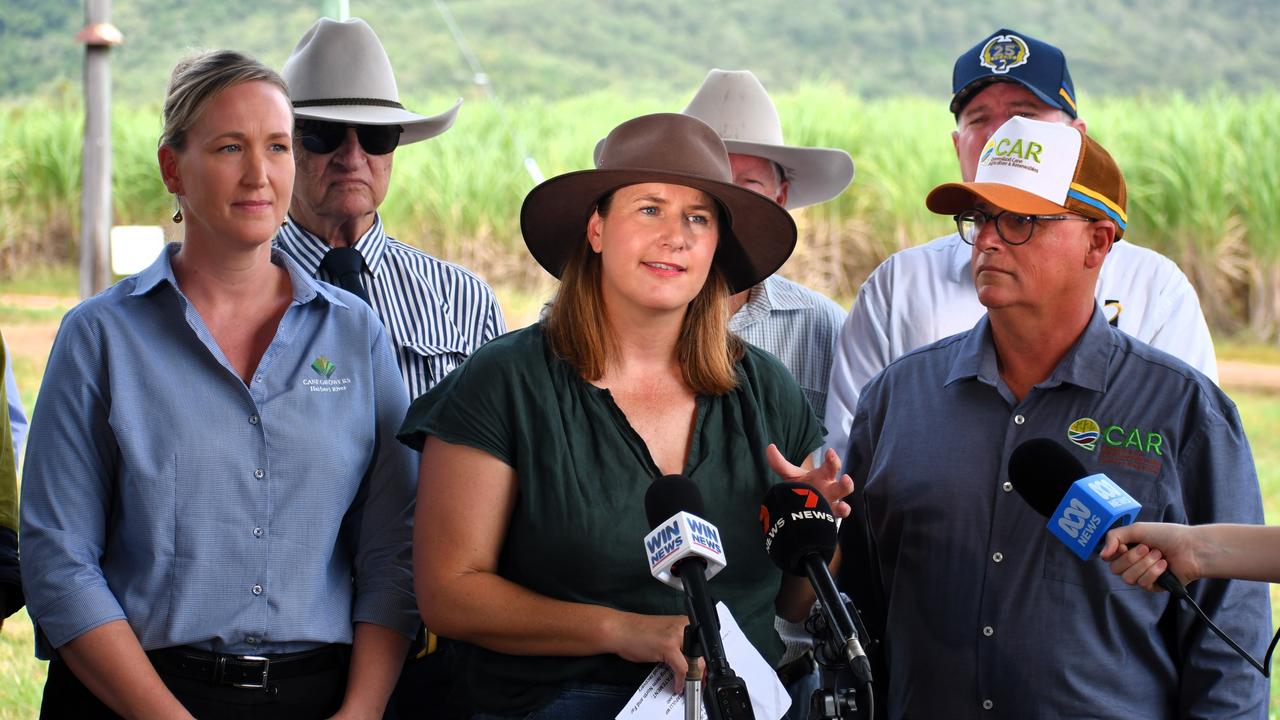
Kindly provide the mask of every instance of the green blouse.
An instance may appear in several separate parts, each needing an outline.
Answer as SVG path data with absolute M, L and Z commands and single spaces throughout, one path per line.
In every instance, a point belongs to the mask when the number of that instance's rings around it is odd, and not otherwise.
M 492 340 L 412 405 L 398 438 L 419 450 L 428 435 L 485 451 L 513 468 L 520 488 L 499 561 L 499 575 L 531 590 L 560 600 L 603 605 L 635 613 L 683 615 L 683 594 L 650 577 L 642 540 L 649 530 L 643 500 L 650 481 L 663 475 L 608 390 L 591 385 L 551 351 L 538 324 Z M 784 649 L 773 628 L 774 602 L 782 576 L 766 555 L 757 513 L 767 487 L 781 480 L 768 467 L 764 450 L 773 441 L 790 461 L 799 465 L 822 442 L 823 430 L 794 379 L 775 357 L 750 346 L 738 367 L 739 387 L 724 396 L 698 396 L 695 426 L 684 474 L 701 487 L 708 520 L 717 526 L 724 542 L 727 567 L 709 582 L 713 594 L 730 608 L 746 635 L 772 664 Z M 506 713 L 532 711 L 549 700 L 567 680 L 637 686 L 653 665 L 632 663 L 613 655 L 578 657 L 512 656 L 474 647 L 459 674 L 478 711 Z

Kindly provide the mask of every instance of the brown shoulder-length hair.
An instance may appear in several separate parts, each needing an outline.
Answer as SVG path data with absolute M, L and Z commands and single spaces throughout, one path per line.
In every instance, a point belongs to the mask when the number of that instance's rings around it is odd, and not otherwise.
M 569 256 L 560 278 L 560 285 L 542 321 L 544 334 L 553 352 L 570 364 L 588 381 L 598 380 L 604 375 L 610 353 L 617 352 L 617 344 L 605 312 L 601 285 L 602 263 L 599 255 L 592 251 L 584 233 Z M 724 395 L 737 386 L 736 364 L 745 353 L 742 341 L 728 331 L 728 284 L 714 263 L 703 288 L 690 303 L 683 320 L 676 350 L 684 381 L 697 394 Z M 603 217 L 607 214 L 612 194 L 597 202 L 597 210 Z M 720 222 L 724 223 L 725 213 L 720 211 Z

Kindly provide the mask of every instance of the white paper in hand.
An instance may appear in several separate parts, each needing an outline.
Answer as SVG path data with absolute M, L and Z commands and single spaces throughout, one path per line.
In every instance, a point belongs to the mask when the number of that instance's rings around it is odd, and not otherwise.
M 790 698 L 774 671 L 744 635 L 726 606 L 717 602 L 717 611 L 721 627 L 721 635 L 727 659 L 734 672 L 746 682 L 756 720 L 777 720 L 787 712 L 791 703 Z M 685 711 L 682 680 L 679 686 L 679 693 L 673 694 L 673 671 L 665 664 L 659 663 L 641 685 L 615 720 L 662 720 L 683 718 Z M 700 717 L 706 719 L 705 708 L 701 708 Z

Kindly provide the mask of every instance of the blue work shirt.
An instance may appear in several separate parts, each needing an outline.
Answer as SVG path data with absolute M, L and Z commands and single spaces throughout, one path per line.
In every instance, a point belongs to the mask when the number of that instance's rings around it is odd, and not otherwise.
M 1025 440 L 1044 436 L 1061 442 L 1092 473 L 1105 473 L 1143 505 L 1139 520 L 1196 524 L 1214 522 L 1261 523 L 1264 517 L 1253 461 L 1235 406 L 1211 381 L 1188 365 L 1113 328 L 1098 308 L 1077 342 L 1048 377 L 1018 401 L 1000 377 L 987 316 L 971 330 L 905 355 L 868 384 L 856 411 L 848 461 L 856 486 L 853 518 L 844 524 L 842 582 L 884 642 L 888 697 L 879 697 L 891 718 L 1175 718 L 1267 718 L 1268 682 L 1168 593 L 1153 594 L 1125 584 L 1098 558 L 1083 562 L 1046 530 L 1046 520 L 1014 493 L 1007 474 L 1009 454 Z M 1266 649 L 1270 616 L 1266 584 L 1202 579 L 1189 592 L 1219 626 L 1259 659 Z
M 247 387 L 223 354 L 206 325 L 177 284 L 171 267 L 172 245 L 151 266 L 69 311 L 56 337 L 32 421 L 22 487 L 21 532 L 22 571 L 30 613 L 41 633 L 40 656 L 111 620 L 127 619 L 145 650 L 184 645 L 213 651 L 248 654 L 289 652 L 353 640 L 353 622 L 375 623 L 411 637 L 418 624 L 411 579 L 411 539 L 416 457 L 394 439 L 408 402 L 384 329 L 369 307 L 348 293 L 311 279 L 283 254 L 273 250 L 272 262 L 288 270 L 294 296 Z

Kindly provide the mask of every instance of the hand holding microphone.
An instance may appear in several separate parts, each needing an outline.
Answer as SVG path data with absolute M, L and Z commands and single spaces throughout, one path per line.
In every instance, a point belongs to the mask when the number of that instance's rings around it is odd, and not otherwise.
M 1167 540 L 1181 534 L 1185 543 L 1186 537 L 1202 528 L 1245 528 L 1231 525 L 1189 527 L 1155 523 L 1132 524 L 1141 506 L 1119 486 L 1102 474 L 1089 475 L 1079 460 L 1057 442 L 1043 437 L 1022 442 L 1010 456 L 1008 474 L 1013 487 L 1031 507 L 1049 519 L 1048 529 L 1082 559 L 1087 559 L 1101 550 L 1106 536 L 1106 558 L 1123 553 L 1112 565 L 1122 564 L 1121 573 L 1134 569 L 1133 578 L 1145 578 L 1148 590 L 1154 582 L 1178 599 L 1187 603 L 1209 628 L 1265 677 L 1269 677 L 1271 656 L 1280 638 L 1280 631 L 1274 636 L 1262 662 L 1255 659 L 1216 625 L 1203 611 L 1174 574 L 1168 572 L 1152 573 L 1150 569 L 1167 562 L 1162 556 L 1151 560 L 1151 553 L 1123 546 L 1124 539 L 1141 539 L 1146 532 L 1164 532 Z M 1256 527 L 1242 532 L 1244 537 L 1268 529 Z M 1193 563 L 1186 567 L 1200 573 Z M 1131 557 L 1138 563 L 1124 560 Z
M 1037 438 L 1022 442 L 1010 456 L 1008 472 L 1010 482 L 1021 497 L 1037 512 L 1049 519 L 1047 529 L 1083 561 L 1100 551 L 1106 533 L 1115 527 L 1128 525 L 1136 519 L 1141 505 L 1104 474 L 1089 475 L 1080 461 L 1059 443 L 1047 438 Z M 1189 597 L 1185 588 L 1173 574 L 1164 573 L 1154 580 L 1177 598 Z

